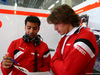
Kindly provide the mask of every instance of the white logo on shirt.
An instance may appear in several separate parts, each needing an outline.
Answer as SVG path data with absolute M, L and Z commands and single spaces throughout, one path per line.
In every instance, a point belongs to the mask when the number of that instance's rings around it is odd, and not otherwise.
M 30 53 L 33 55 L 35 55 L 35 53 Z M 39 56 L 39 54 L 36 55 Z
M 23 50 L 25 49 L 21 47 L 20 47 L 19 48 Z
M 75 46 L 76 49 L 84 55 L 87 53 L 81 48 L 82 47 L 77 46 Z
M 72 44 L 66 44 L 66 46 L 70 46 Z

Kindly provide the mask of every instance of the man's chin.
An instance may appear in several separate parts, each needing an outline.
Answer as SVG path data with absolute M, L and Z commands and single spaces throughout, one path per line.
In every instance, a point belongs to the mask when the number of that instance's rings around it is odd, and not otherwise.
M 30 37 L 30 39 L 33 39 L 35 37 Z
M 28 36 L 32 39 L 36 36 Z
M 60 33 L 58 33 L 61 35 L 64 35 Z

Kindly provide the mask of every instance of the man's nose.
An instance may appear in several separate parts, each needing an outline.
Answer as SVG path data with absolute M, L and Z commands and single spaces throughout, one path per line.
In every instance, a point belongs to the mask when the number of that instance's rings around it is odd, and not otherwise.
M 33 33 L 33 29 L 31 27 L 30 32 L 31 33 Z

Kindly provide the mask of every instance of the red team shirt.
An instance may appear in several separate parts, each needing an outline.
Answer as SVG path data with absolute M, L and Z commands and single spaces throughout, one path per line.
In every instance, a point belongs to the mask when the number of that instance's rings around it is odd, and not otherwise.
M 71 35 L 66 37 L 66 36 L 61 39 L 58 45 L 56 52 L 53 57 L 51 61 L 51 68 L 54 74 L 55 75 L 88 75 L 88 73 L 92 73 L 94 64 L 95 64 L 96 56 L 97 58 L 98 49 L 95 36 L 92 32 L 88 30 L 83 27 L 81 28 L 77 28 Z M 64 42 L 66 38 L 67 38 L 67 39 L 64 46 L 63 50 L 63 54 L 61 50 L 62 50 L 62 47 Z
M 17 62 L 21 65 L 19 66 L 26 68 L 29 72 L 33 72 L 34 68 L 34 60 L 35 48 L 33 44 L 33 41 L 29 42 L 30 43 L 25 43 L 23 39 L 24 38 L 19 38 L 21 39 L 14 40 L 10 45 L 7 52 L 8 52 L 11 57 Z M 50 69 L 50 61 L 51 57 L 47 44 L 42 41 L 41 40 L 39 46 L 38 44 L 36 48 L 37 50 L 37 71 L 44 71 L 42 72 L 46 71 L 49 71 Z M 3 73 L 3 75 L 8 75 L 12 70 L 12 75 L 26 75 L 26 74 L 20 71 L 14 67 L 7 69 L 6 69 L 2 67 L 2 62 L 1 65 L 1 69 Z M 16 65 L 15 62 L 14 65 Z

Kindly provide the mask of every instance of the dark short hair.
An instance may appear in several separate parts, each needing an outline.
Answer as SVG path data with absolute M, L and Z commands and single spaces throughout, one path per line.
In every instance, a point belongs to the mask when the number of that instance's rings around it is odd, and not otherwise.
M 35 16 L 29 15 L 31 16 L 27 16 L 25 20 L 25 26 L 27 22 L 39 23 L 38 24 L 38 26 L 39 28 L 41 23 L 39 18 Z
M 61 5 L 55 8 L 51 11 L 51 13 L 47 18 L 47 22 L 50 24 L 57 24 L 61 23 L 68 24 L 72 24 L 73 27 L 76 27 L 80 25 L 80 18 L 69 5 L 65 4 Z

